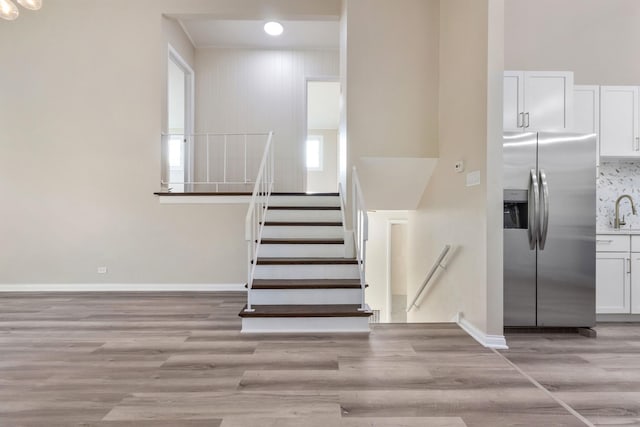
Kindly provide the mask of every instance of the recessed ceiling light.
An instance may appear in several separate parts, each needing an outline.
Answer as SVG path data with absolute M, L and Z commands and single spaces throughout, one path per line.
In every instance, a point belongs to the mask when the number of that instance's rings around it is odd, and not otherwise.
M 280 22 L 278 22 L 272 21 L 268 22 L 264 25 L 264 31 L 269 35 L 274 36 L 278 36 L 282 34 L 284 29 L 282 24 L 278 23 Z

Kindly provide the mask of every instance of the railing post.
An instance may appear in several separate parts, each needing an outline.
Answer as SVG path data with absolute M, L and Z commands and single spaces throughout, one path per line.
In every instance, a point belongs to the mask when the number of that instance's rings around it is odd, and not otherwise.
M 246 234 L 245 238 L 249 240 L 248 259 L 247 296 L 247 306 L 246 311 L 253 311 L 251 303 L 252 287 L 256 269 L 258 253 L 268 205 L 268 198 L 270 195 L 270 185 L 268 181 L 270 165 L 272 160 L 269 157 L 272 152 L 272 131 L 269 134 L 255 182 L 251 200 L 245 221 Z
M 247 149 L 247 136 L 245 133 L 244 138 L 244 181 L 246 184 L 247 180 L 247 161 L 248 156 Z
M 207 134 L 206 137 L 206 157 L 207 155 L 206 161 L 207 181 L 207 182 L 211 182 L 210 175 L 210 146 L 209 148 L 210 143 L 209 134 Z
M 223 158 L 223 183 L 226 183 L 227 181 L 226 177 L 227 173 L 227 135 L 224 135 L 224 145 L 223 149 L 224 153 Z

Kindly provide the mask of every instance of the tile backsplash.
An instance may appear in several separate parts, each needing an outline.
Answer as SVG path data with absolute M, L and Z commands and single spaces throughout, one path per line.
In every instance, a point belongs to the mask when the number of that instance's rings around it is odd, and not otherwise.
M 627 200 L 622 201 L 620 207 L 620 217 L 624 214 L 627 225 L 624 227 L 640 228 L 640 162 L 628 162 L 620 161 L 618 162 L 601 162 L 599 170 L 600 175 L 598 180 L 597 189 L 597 229 L 603 229 L 612 228 L 615 214 L 615 202 L 618 197 L 623 194 L 629 194 L 633 199 L 638 209 L 639 215 L 632 215 L 630 206 Z

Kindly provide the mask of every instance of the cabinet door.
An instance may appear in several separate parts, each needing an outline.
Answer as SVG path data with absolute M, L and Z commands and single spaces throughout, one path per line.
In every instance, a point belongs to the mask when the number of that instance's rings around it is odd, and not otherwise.
M 600 87 L 593 85 L 574 85 L 574 110 L 573 131 L 577 133 L 589 134 L 590 133 L 596 134 L 596 165 L 599 166 L 599 142 L 600 110 Z
M 526 131 L 571 131 L 573 126 L 573 72 L 525 72 L 524 81 L 524 95 L 525 127 Z
M 640 157 L 640 142 L 638 138 L 638 121 L 639 117 L 638 106 L 638 88 L 634 86 L 601 86 L 601 97 L 600 152 L 602 157 Z
M 515 131 L 523 131 L 524 86 L 524 72 L 518 71 L 504 71 L 504 84 L 503 121 L 504 130 Z
M 631 264 L 631 313 L 636 314 L 640 314 L 640 253 L 632 253 L 631 255 L 632 259 Z
M 612 252 L 606 253 L 596 252 L 596 313 L 630 313 L 631 304 L 630 299 L 631 258 L 629 252 L 620 253 Z

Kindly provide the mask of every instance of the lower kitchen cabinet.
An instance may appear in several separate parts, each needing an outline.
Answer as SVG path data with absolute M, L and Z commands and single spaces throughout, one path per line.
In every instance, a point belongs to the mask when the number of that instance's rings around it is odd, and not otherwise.
M 631 313 L 636 314 L 640 314 L 640 253 L 631 253 L 631 296 L 630 300 L 631 302 Z M 633 274 L 634 271 L 637 274 Z
M 631 311 L 631 298 L 632 264 L 630 252 L 596 252 L 596 313 L 601 314 L 629 314 Z M 640 288 L 640 254 L 634 254 L 638 260 L 635 268 L 639 290 Z

